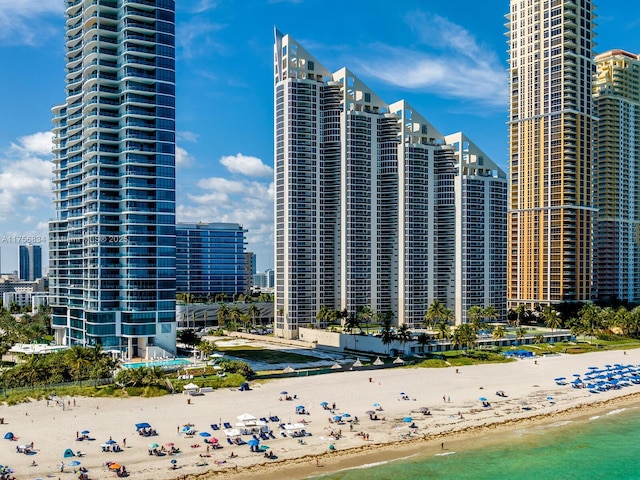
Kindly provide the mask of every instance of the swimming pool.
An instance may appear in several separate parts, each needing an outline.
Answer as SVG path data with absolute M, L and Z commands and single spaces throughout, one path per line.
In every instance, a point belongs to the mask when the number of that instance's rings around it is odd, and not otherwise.
M 182 358 L 175 358 L 177 359 L 157 360 L 152 361 L 132 362 L 124 363 L 122 367 L 126 368 L 156 367 L 178 367 L 186 365 L 190 365 L 193 363 L 190 359 Z

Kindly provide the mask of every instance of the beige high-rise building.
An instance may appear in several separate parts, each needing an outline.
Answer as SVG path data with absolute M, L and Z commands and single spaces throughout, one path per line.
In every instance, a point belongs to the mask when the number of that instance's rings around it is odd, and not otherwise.
M 510 106 L 509 131 L 510 179 L 507 294 L 509 306 L 514 308 L 521 304 L 531 307 L 569 301 L 583 301 L 591 298 L 592 280 L 592 223 L 595 215 L 591 197 L 592 139 L 592 86 L 595 7 L 591 0 L 511 0 L 507 20 L 509 52 Z
M 611 50 L 595 57 L 596 73 L 594 84 L 594 107 L 597 118 L 595 134 L 594 169 L 594 202 L 598 209 L 594 232 L 594 294 L 599 298 L 607 300 L 619 299 L 631 302 L 640 302 L 640 177 L 637 172 L 640 155 L 640 56 L 621 50 Z

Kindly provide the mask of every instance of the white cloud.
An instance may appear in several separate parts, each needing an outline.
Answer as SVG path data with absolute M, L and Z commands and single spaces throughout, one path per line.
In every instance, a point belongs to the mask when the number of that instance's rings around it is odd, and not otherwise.
M 177 133 L 176 131 L 176 136 L 177 140 L 190 142 L 194 143 L 198 141 L 199 135 L 193 132 L 187 131 L 178 131 Z
M 63 28 L 64 1 L 60 0 L 0 0 L 0 37 L 5 45 L 15 45 L 19 44 L 36 45 Z M 46 23 L 50 20 L 58 20 L 58 25 Z
M 7 222 L 13 226 L 18 222 L 25 224 L 43 222 L 53 211 L 51 184 L 52 173 L 51 152 L 51 132 L 39 132 L 34 134 L 21 137 L 7 149 L 0 153 L 0 222 Z
M 406 18 L 417 39 L 416 46 L 409 48 L 403 46 L 377 45 L 366 50 L 377 52 L 375 58 L 359 59 L 359 69 L 369 75 L 396 86 L 418 90 L 427 90 L 445 97 L 472 100 L 486 105 L 505 106 L 508 98 L 508 82 L 504 67 L 491 49 L 478 43 L 477 39 L 466 29 L 440 16 L 417 12 Z
M 33 134 L 21 137 L 18 139 L 19 145 L 14 144 L 10 145 L 12 149 L 21 151 L 28 154 L 33 154 L 43 156 L 51 155 L 52 151 L 52 132 L 39 132 Z
M 186 149 L 176 146 L 175 156 L 176 168 L 186 167 L 190 166 L 194 162 L 194 158 L 190 155 Z
M 273 182 L 268 183 L 247 179 L 233 180 L 217 177 L 201 179 L 196 186 L 203 191 L 188 194 L 184 202 L 178 202 L 176 216 L 178 222 L 221 222 L 238 223 L 244 226 L 247 230 L 248 251 L 253 251 L 261 258 L 260 262 L 268 264 L 273 260 Z
M 239 173 L 244 175 L 253 177 L 268 176 L 273 176 L 273 169 L 269 166 L 264 164 L 261 159 L 251 156 L 246 156 L 240 153 L 237 154 L 230 156 L 223 156 L 220 161 L 221 164 L 227 168 L 227 170 L 233 173 Z

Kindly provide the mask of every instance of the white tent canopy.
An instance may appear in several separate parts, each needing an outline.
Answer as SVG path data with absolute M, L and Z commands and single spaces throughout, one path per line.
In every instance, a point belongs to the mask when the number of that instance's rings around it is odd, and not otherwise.
M 382 365 L 385 363 L 380 359 L 379 355 L 373 363 L 373 365 Z
M 352 366 L 355 367 L 362 367 L 363 365 L 359 358 L 356 358 L 358 359 L 354 362 Z
M 405 363 L 404 360 L 399 357 L 398 357 L 392 362 L 395 364 L 403 364 Z
M 196 390 L 200 388 L 199 386 L 193 383 L 189 383 L 189 384 L 183 386 L 183 389 L 186 390 Z
M 241 432 L 237 429 L 225 429 L 224 432 L 227 437 L 233 437 L 240 436 L 241 434 Z
M 241 422 L 245 422 L 255 420 L 257 420 L 257 417 L 249 413 L 244 413 L 236 417 Z

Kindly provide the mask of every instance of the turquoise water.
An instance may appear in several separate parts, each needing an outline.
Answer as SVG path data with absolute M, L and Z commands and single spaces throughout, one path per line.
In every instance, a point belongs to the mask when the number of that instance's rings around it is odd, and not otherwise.
M 467 443 L 453 454 L 446 449 L 447 455 L 441 456 L 431 453 L 366 468 L 353 469 L 313 478 L 327 480 L 450 480 L 494 480 L 498 479 L 513 480 L 575 479 L 604 480 L 622 479 L 626 480 L 640 479 L 640 407 L 614 410 L 605 415 L 588 419 L 528 428 L 503 434 L 500 442 L 487 444 L 485 437 L 478 440 L 478 449 Z M 371 464 L 376 463 L 372 455 Z
M 172 359 L 168 360 L 159 360 L 155 361 L 139 362 L 127 363 L 123 364 L 124 368 L 157 367 L 155 366 L 163 367 L 167 367 L 187 365 L 193 363 L 188 359 Z

